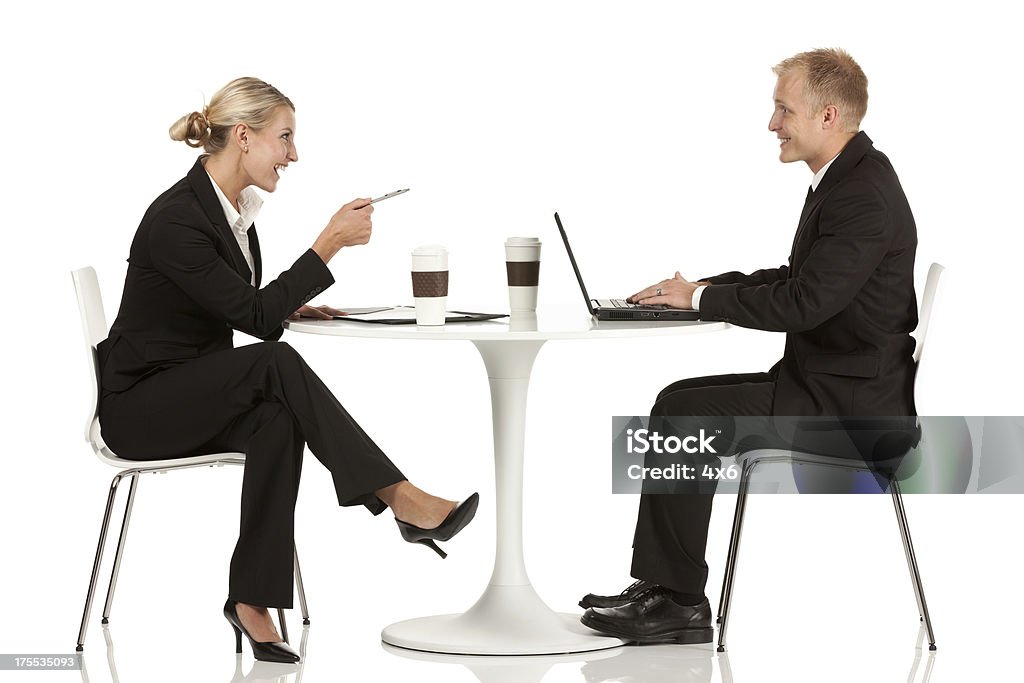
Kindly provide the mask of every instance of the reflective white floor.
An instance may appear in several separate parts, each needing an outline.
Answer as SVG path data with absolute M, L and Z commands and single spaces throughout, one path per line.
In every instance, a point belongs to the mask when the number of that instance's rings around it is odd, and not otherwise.
M 293 667 L 255 663 L 246 643 L 241 657 L 235 655 L 233 633 L 219 612 L 226 592 L 226 567 L 233 540 L 231 511 L 238 472 L 228 471 L 155 476 L 143 482 L 108 628 L 99 624 L 106 584 L 104 573 L 88 633 L 82 672 L 0 672 L 0 680 L 119 682 L 240 681 L 318 682 L 343 680 L 547 683 L 589 681 L 663 682 L 759 681 L 952 681 L 1013 679 L 1019 670 L 1020 552 L 990 520 L 1013 519 L 1020 502 L 1015 496 L 911 496 L 908 508 L 938 641 L 938 653 L 926 651 L 891 506 L 886 497 L 762 496 L 753 501 L 740 558 L 727 655 L 715 653 L 712 646 L 628 646 L 589 654 L 542 657 L 482 657 L 434 655 L 387 647 L 380 642 L 381 628 L 401 619 L 460 610 L 472 604 L 489 575 L 493 544 L 493 512 L 482 505 L 479 520 L 448 545 L 449 559 L 401 542 L 390 519 L 337 508 L 322 477 L 309 477 L 300 507 L 300 544 L 312 625 L 303 629 L 297 609 L 288 611 L 292 643 L 300 645 L 304 661 Z M 11 653 L 72 653 L 98 524 L 98 508 L 74 524 L 84 532 L 67 536 L 67 548 L 43 544 L 3 566 L 6 617 L 0 620 L 0 651 Z M 600 515 L 608 524 L 562 527 L 535 515 L 527 517 L 528 559 L 537 591 L 559 612 L 580 612 L 574 604 L 580 593 L 621 589 L 629 561 L 628 543 L 608 544 L 607 538 L 629 539 L 636 500 L 614 496 Z M 715 558 L 724 557 L 732 499 L 724 495 L 716 503 L 709 548 L 712 570 L 707 592 L 716 605 L 721 576 Z M 102 504 L 102 481 L 90 481 L 91 503 Z M 598 513 L 566 510 L 567 520 Z M 190 505 L 180 506 L 186 488 Z
M 783 677 L 762 669 L 749 673 L 747 678 L 734 676 L 730 654 L 716 653 L 712 645 L 692 646 L 662 645 L 624 647 L 576 655 L 509 657 L 453 656 L 410 651 L 382 644 L 382 650 L 391 657 L 424 663 L 414 680 L 477 681 L 481 683 L 539 683 L 543 681 L 562 681 L 654 683 L 699 683 L 771 680 Z M 220 678 L 212 668 L 190 667 L 182 659 L 153 660 L 151 669 L 142 666 L 143 675 L 137 680 L 172 680 L 164 676 L 176 676 L 178 680 L 226 681 L 230 683 L 296 683 L 310 681 L 346 679 L 356 673 L 382 680 L 410 680 L 398 672 L 402 663 L 369 651 L 363 659 L 347 652 L 331 665 L 329 655 L 310 648 L 310 626 L 302 629 L 299 648 L 304 660 L 298 664 L 280 664 L 254 661 L 246 654 L 233 656 L 234 670 Z M 130 659 L 135 670 L 137 660 L 130 655 L 119 654 L 109 627 L 102 628 L 106 651 L 83 655 L 82 682 L 136 680 L 121 676 L 118 659 Z M 931 682 L 937 654 L 922 647 L 924 634 L 922 629 L 916 647 L 908 649 L 905 667 L 878 672 L 877 680 L 905 680 L 909 683 Z M 785 676 L 790 680 L 803 680 L 800 657 L 796 656 Z M 840 671 L 818 673 L 821 679 L 845 680 Z M 745 665 L 754 663 L 741 655 L 737 658 Z M 70 671 L 59 674 L 65 681 L 72 677 Z M 232 659 L 224 656 L 221 661 L 226 666 Z M 836 667 L 840 667 L 843 661 L 837 658 Z

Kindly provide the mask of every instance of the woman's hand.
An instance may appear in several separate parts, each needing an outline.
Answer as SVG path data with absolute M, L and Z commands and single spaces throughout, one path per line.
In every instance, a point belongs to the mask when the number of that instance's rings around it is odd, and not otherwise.
M 315 307 L 307 305 L 303 305 L 288 317 L 289 320 L 299 320 L 300 318 L 331 319 L 338 316 L 344 316 L 349 315 L 345 312 L 325 305 Z
M 684 309 L 692 309 L 692 296 L 698 285 L 709 284 L 705 282 L 693 283 L 685 280 L 677 270 L 673 278 L 664 280 L 641 291 L 627 298 L 628 302 L 637 304 L 648 305 L 664 304 L 673 308 Z
M 369 241 L 372 230 L 371 215 L 373 211 L 369 198 L 358 198 L 344 205 L 334 214 L 315 242 L 312 248 L 326 264 L 343 247 L 365 244 Z

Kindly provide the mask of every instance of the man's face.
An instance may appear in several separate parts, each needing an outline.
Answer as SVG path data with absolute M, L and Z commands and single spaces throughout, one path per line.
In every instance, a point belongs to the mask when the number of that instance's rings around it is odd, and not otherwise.
M 825 131 L 822 126 L 823 112 L 811 112 L 804 98 L 803 91 L 806 77 L 802 70 L 794 70 L 779 77 L 774 92 L 774 112 L 769 123 L 769 130 L 777 134 L 780 142 L 780 161 L 787 163 L 797 161 L 805 161 L 815 173 L 829 158 L 820 158 L 827 154 Z

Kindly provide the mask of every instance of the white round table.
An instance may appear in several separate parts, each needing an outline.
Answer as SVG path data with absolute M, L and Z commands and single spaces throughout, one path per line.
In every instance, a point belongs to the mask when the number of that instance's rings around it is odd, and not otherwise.
M 532 655 L 582 652 L 618 647 L 622 640 L 596 634 L 580 624 L 578 615 L 556 613 L 543 602 L 530 583 L 524 562 L 522 522 L 525 421 L 529 378 L 536 355 L 545 341 L 658 336 L 725 330 L 726 322 L 600 322 L 578 309 L 542 309 L 536 314 L 483 322 L 451 323 L 436 327 L 372 324 L 340 320 L 324 321 L 308 320 L 286 322 L 287 328 L 295 332 L 337 336 L 421 340 L 463 340 L 473 342 L 482 357 L 488 374 L 492 405 L 497 520 L 495 562 L 491 579 L 476 603 L 465 613 L 422 617 L 391 624 L 382 630 L 382 640 L 389 645 L 426 652 L 485 655 Z

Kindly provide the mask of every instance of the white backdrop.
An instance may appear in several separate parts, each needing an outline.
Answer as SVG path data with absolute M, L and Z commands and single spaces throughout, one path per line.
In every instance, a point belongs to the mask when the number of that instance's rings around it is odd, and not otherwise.
M 346 250 L 330 265 L 338 282 L 314 303 L 369 305 L 409 302 L 408 250 L 421 243 L 443 243 L 451 250 L 451 307 L 499 311 L 506 306 L 502 243 L 508 235 L 537 235 L 544 241 L 540 305 L 582 305 L 550 214 L 559 209 L 593 291 L 628 294 L 679 269 L 690 277 L 783 264 L 811 173 L 803 164 L 780 165 L 775 136 L 767 131 L 776 62 L 800 50 L 837 45 L 849 50 L 869 76 L 871 100 L 863 127 L 894 163 L 918 221 L 918 291 L 930 261 L 949 267 L 918 405 L 921 414 L 1023 415 L 1017 265 L 1020 261 L 1020 54 L 1004 3 L 981 1 L 967 7 L 883 2 L 689 5 L 678 3 L 332 3 L 40 3 L 8 9 L 1 33 L 4 237 L 0 289 L 3 303 L 4 464 L 0 470 L 3 547 L 0 652 L 70 652 L 109 476 L 80 439 L 88 386 L 69 270 L 92 264 L 100 274 L 109 322 L 116 313 L 131 236 L 151 199 L 186 173 L 197 152 L 167 139 L 166 128 L 235 76 L 256 75 L 276 85 L 296 103 L 299 162 L 288 170 L 258 219 L 267 281 L 308 247 L 335 208 L 352 198 L 410 187 L 412 192 L 378 206 L 370 245 Z M 488 577 L 493 541 L 493 480 L 487 388 L 482 365 L 469 345 L 326 339 L 285 335 L 415 482 L 455 499 L 477 488 L 485 496 L 478 522 L 453 544 L 446 564 L 402 544 L 389 521 L 335 508 L 328 475 L 308 456 L 298 513 L 297 537 L 320 624 L 334 623 L 354 651 L 375 647 L 379 627 L 399 618 L 468 607 Z M 571 611 L 580 593 L 626 585 L 636 499 L 610 495 L 607 440 L 610 415 L 646 413 L 659 388 L 682 376 L 767 369 L 782 351 L 782 335 L 736 329 L 708 336 L 547 344 L 535 365 L 528 410 L 526 560 L 538 589 L 554 606 Z M 887 500 L 761 499 L 744 547 L 751 564 L 731 640 L 782 649 L 817 638 L 822 647 L 913 647 L 913 608 Z M 217 471 L 143 480 L 118 605 L 120 650 L 211 631 L 211 648 L 229 648 L 230 634 L 218 620 L 237 513 L 238 472 Z M 953 653 L 1015 644 L 1011 629 L 1024 600 L 1011 568 L 1022 558 L 1002 532 L 1020 513 L 1020 498 L 919 496 L 907 501 L 940 637 Z M 709 595 L 716 599 L 732 500 L 721 499 L 711 533 Z M 815 667 L 794 670 L 765 650 L 766 673 L 813 676 Z M 150 602 L 170 603 L 178 627 L 161 627 Z M 371 602 L 355 622 L 345 604 L 354 592 Z M 610 362 L 624 366 L 610 381 L 596 374 Z M 431 676 L 430 664 L 409 665 L 406 675 Z M 798 637 L 810 619 L 830 626 Z M 935 675 L 956 679 L 956 659 Z M 1010 664 L 986 660 L 994 673 Z

